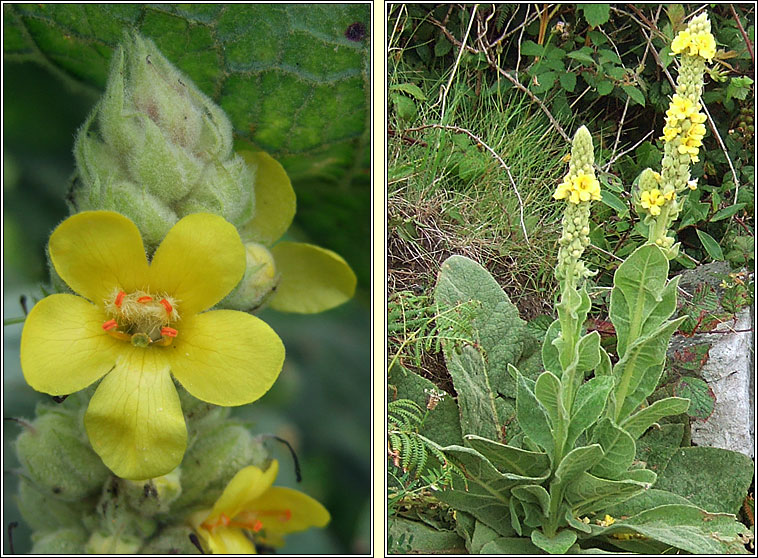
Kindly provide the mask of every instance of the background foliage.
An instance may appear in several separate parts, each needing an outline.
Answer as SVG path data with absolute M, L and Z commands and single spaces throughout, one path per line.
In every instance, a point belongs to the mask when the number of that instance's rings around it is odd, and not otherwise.
M 74 135 L 104 88 L 111 54 L 126 29 L 135 28 L 155 41 L 160 50 L 231 116 L 236 137 L 270 153 L 286 167 L 298 197 L 298 211 L 290 236 L 335 250 L 346 258 L 358 275 L 361 289 L 352 303 L 317 316 L 298 316 L 264 312 L 262 316 L 282 336 L 289 356 L 277 385 L 259 403 L 238 411 L 259 432 L 273 432 L 293 442 L 303 463 L 304 484 L 299 487 L 323 502 L 333 515 L 330 528 L 289 537 L 287 551 L 335 553 L 365 552 L 369 543 L 369 424 L 370 394 L 368 286 L 370 265 L 369 88 L 369 5 L 266 5 L 4 4 L 4 299 L 4 318 L 23 316 L 18 297 L 41 298 L 38 284 L 47 280 L 44 250 L 50 230 L 68 214 L 63 200 L 74 165 L 72 151 Z M 21 324 L 4 327 L 5 416 L 30 417 L 40 396 L 24 384 L 17 359 Z M 8 441 L 15 437 L 18 428 L 8 423 L 5 444 L 5 524 L 18 518 L 14 501 L 14 465 Z M 282 466 L 281 481 L 294 485 L 294 476 L 287 452 L 274 451 Z M 28 550 L 28 531 L 21 525 L 14 533 L 15 551 Z

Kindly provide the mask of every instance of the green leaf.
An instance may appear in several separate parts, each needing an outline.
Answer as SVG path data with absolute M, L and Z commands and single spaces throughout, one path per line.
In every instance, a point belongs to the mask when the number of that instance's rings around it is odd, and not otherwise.
M 655 389 L 661 376 L 669 342 L 674 332 L 687 317 L 683 316 L 676 320 L 667 322 L 649 334 L 637 339 L 628 347 L 627 351 L 615 366 L 613 372 L 617 380 L 615 393 L 616 399 L 616 414 L 615 419 L 621 422 L 628 416 L 634 412 L 638 407 Z
M 645 98 L 643 93 L 636 87 L 629 85 L 622 85 L 621 87 L 624 92 L 635 102 L 640 105 L 644 107 L 645 105 Z
M 601 80 L 596 83 L 596 89 L 599 96 L 604 96 L 609 94 L 613 90 L 614 86 L 613 82 L 608 80 Z
M 554 429 L 560 428 L 559 424 L 562 417 L 566 415 L 566 411 L 563 407 L 563 403 L 561 399 L 561 385 L 560 380 L 548 370 L 538 377 L 535 384 L 534 393 L 537 399 L 544 407 Z
M 355 274 L 342 257 L 332 251 L 310 244 L 290 242 L 280 242 L 273 247 L 271 251 L 275 261 L 277 272 L 282 275 L 277 288 L 269 303 L 271 308 L 284 312 L 307 313 L 316 313 L 336 307 L 349 300 L 354 294 L 357 280 Z
M 416 104 L 413 100 L 401 94 L 391 92 L 390 97 L 397 113 L 398 118 L 404 121 L 408 122 L 412 121 L 416 118 L 418 111 Z
M 514 379 L 508 374 L 507 365 L 518 365 L 527 355 L 530 344 L 535 342 L 526 329 L 526 323 L 519 318 L 517 309 L 488 271 L 472 260 L 461 256 L 452 256 L 441 265 L 435 292 L 435 299 L 441 315 L 438 321 L 446 362 L 458 395 L 458 402 L 461 409 L 461 425 L 464 434 L 474 434 L 494 440 L 500 439 L 501 427 L 512 413 L 516 391 Z M 452 322 L 462 322 L 470 326 L 474 338 L 478 344 L 478 350 L 470 345 L 445 339 L 445 332 L 452 327 Z
M 503 519 L 510 515 L 509 507 L 510 491 L 513 487 L 523 484 L 539 484 L 547 478 L 549 471 L 540 477 L 528 477 L 500 472 L 486 459 L 473 449 L 457 446 L 449 446 L 442 449 L 446 456 L 467 472 L 467 489 L 460 480 L 454 479 L 454 489 L 437 492 L 436 497 L 457 510 L 469 513 L 477 519 L 504 536 L 510 536 L 513 532 Z
M 610 207 L 615 210 L 617 214 L 620 219 L 625 219 L 628 215 L 629 209 L 627 205 L 619 198 L 612 193 L 606 190 L 601 190 L 601 201 L 606 205 Z
M 529 539 L 522 537 L 502 537 L 483 545 L 479 553 L 487 555 L 520 555 L 541 554 L 540 549 L 532 544 Z
M 716 398 L 710 386 L 702 379 L 688 376 L 680 379 L 674 387 L 674 393 L 679 397 L 685 398 L 691 402 L 688 412 L 688 416 L 704 421 L 708 419 L 713 412 L 715 406 Z
M 744 539 L 740 536 L 750 532 L 745 526 L 736 521 L 733 515 L 708 513 L 696 506 L 676 504 L 668 504 L 646 510 L 625 520 L 619 521 L 603 530 L 603 534 L 610 543 L 615 540 L 609 537 L 613 534 L 634 532 L 649 538 L 694 554 L 716 555 L 730 553 L 744 553 Z
M 586 446 L 576 448 L 571 451 L 562 459 L 555 472 L 553 483 L 551 483 L 551 494 L 553 494 L 553 485 L 558 486 L 565 486 L 569 485 L 578 477 L 592 467 L 602 459 L 603 453 L 601 446 L 598 443 Z
M 605 509 L 600 513 L 606 513 L 616 518 L 624 516 L 631 517 L 649 509 L 668 504 L 692 505 L 686 498 L 669 491 L 651 488 L 621 503 L 616 504 Z
M 595 64 L 595 60 L 591 57 L 592 50 L 588 47 L 582 47 L 581 49 L 567 53 L 567 57 L 571 58 L 580 62 L 587 66 L 591 66 Z
M 550 497 L 547 491 L 540 485 L 520 485 L 512 489 L 513 496 L 525 502 L 535 504 L 539 507 L 544 517 L 547 517 L 549 513 L 550 503 Z
M 586 20 L 590 26 L 595 27 L 605 24 L 609 20 L 610 14 L 610 4 L 578 4 L 577 8 L 583 12 Z
M 559 336 L 561 329 L 560 320 L 554 320 L 550 325 L 545 335 L 543 342 L 541 355 L 544 368 L 557 376 L 562 375 L 562 370 L 559 358 L 559 352 L 553 341 Z
M 709 256 L 714 260 L 723 260 L 724 258 L 722 250 L 717 241 L 707 233 L 696 228 L 697 235 Z
M 418 86 L 412 83 L 403 83 L 389 86 L 389 91 L 398 91 L 403 92 L 411 96 L 415 99 L 421 101 L 427 100 L 427 96 L 423 92 Z
M 560 86 L 565 90 L 569 92 L 573 93 L 575 89 L 577 79 L 575 74 L 571 72 L 562 72 L 559 76 Z
M 729 218 L 730 217 L 737 213 L 745 207 L 746 203 L 736 203 L 736 204 L 723 208 L 718 211 L 710 218 L 710 222 L 714 222 Z
M 686 411 L 690 404 L 689 400 L 676 397 L 671 397 L 659 400 L 630 416 L 622 422 L 621 427 L 625 430 L 635 439 L 639 438 L 647 429 L 663 417 L 680 414 Z
M 553 453 L 553 433 L 549 424 L 547 414 L 545 409 L 532 392 L 523 376 L 519 372 L 517 384 L 516 415 L 520 426 L 524 433 L 533 441 L 542 447 L 551 457 Z
M 572 482 L 567 485 L 564 496 L 576 515 L 581 516 L 593 513 L 610 506 L 623 502 L 645 490 L 645 484 L 630 480 L 624 480 L 616 481 L 598 478 L 589 473 L 585 472 Z
M 578 437 L 588 428 L 595 423 L 600 416 L 605 406 L 609 394 L 614 384 L 613 378 L 609 376 L 602 376 L 593 378 L 581 385 L 577 391 L 573 407 L 567 440 L 567 447 L 571 448 Z
M 595 426 L 591 442 L 600 444 L 604 454 L 602 459 L 592 467 L 590 471 L 593 475 L 610 479 L 619 479 L 623 473 L 627 472 L 635 457 L 635 448 L 634 439 L 625 431 L 614 424 L 609 418 L 604 418 Z
M 523 56 L 542 56 L 544 52 L 544 46 L 538 44 L 531 40 L 527 40 L 521 44 L 520 51 Z
M 465 552 L 465 545 L 459 535 L 452 531 L 445 531 L 434 529 L 423 523 L 393 516 L 388 523 L 388 533 L 392 540 L 397 543 L 401 541 L 411 546 L 414 552 L 425 554 L 441 552 L 448 552 L 461 553 Z M 389 548 L 389 552 L 399 552 L 404 553 L 404 547 Z
M 255 195 L 255 204 L 256 210 L 254 218 L 243 226 L 240 233 L 244 241 L 255 241 L 266 245 L 270 245 L 283 236 L 289 227 L 294 217 L 296 209 L 296 197 L 288 176 L 281 165 L 265 152 L 240 151 L 240 154 L 248 164 L 256 168 Z
M 458 407 L 453 397 L 446 394 L 433 411 L 427 415 L 419 429 L 419 433 L 432 440 L 441 446 L 452 445 L 462 445 L 462 440 Z M 399 365 L 395 365 L 388 372 L 388 385 L 394 386 L 397 390 L 397 398 L 409 399 L 415 402 L 423 409 L 426 405 L 429 391 L 433 389 L 438 391 L 437 386 L 430 381 Z
M 445 34 L 440 34 L 435 44 L 434 51 L 435 57 L 440 57 L 444 56 L 449 53 L 452 49 L 452 43 L 443 35 Z
M 544 550 L 550 554 L 565 554 L 570 547 L 576 542 L 577 536 L 573 530 L 565 529 L 560 531 L 553 537 L 548 537 L 540 529 L 534 529 L 531 534 L 531 540 L 534 545 Z
M 689 447 L 678 449 L 671 458 L 666 468 L 660 475 L 656 484 L 656 488 L 670 491 L 685 497 L 692 503 L 710 512 L 728 513 L 736 514 L 745 498 L 753 476 L 753 464 L 751 459 L 742 453 L 711 447 Z
M 610 62 L 611 64 L 620 65 L 622 64 L 621 60 L 617 54 L 612 50 L 605 48 L 598 50 L 598 58 L 601 63 Z
M 655 428 L 651 429 L 638 439 L 636 443 L 637 449 L 636 459 L 646 464 L 646 467 L 660 475 L 664 471 L 673 455 L 681 446 L 684 434 L 684 425 L 680 423 L 674 423 L 672 424 L 664 424 L 659 428 Z
M 627 345 L 642 335 L 660 327 L 663 322 L 671 316 L 676 308 L 676 293 L 677 279 L 667 283 L 669 265 L 668 260 L 661 250 L 655 245 L 645 245 L 638 248 L 619 266 L 614 275 L 614 285 L 611 296 L 609 313 L 617 334 L 617 350 L 619 357 L 623 357 L 626 351 Z
M 501 473 L 512 473 L 526 477 L 542 477 L 549 471 L 550 465 L 549 457 L 544 453 L 532 452 L 500 443 L 474 435 L 466 435 L 466 442 L 486 459 Z
M 589 371 L 593 371 L 600 363 L 601 358 L 600 351 L 600 335 L 596 330 L 581 337 L 577 343 L 576 352 L 577 352 L 576 369 L 578 373 L 582 374 Z

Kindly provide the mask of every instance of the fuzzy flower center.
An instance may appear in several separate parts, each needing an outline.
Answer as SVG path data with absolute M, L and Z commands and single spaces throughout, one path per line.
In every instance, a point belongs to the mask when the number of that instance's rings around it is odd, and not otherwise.
M 117 339 L 129 342 L 134 346 L 145 347 L 155 344 L 161 346 L 168 346 L 178 334 L 177 330 L 169 326 L 180 318 L 176 305 L 176 300 L 164 293 L 154 294 L 141 290 L 128 293 L 116 289 L 111 296 L 104 301 L 106 313 L 110 319 L 103 323 L 102 327 L 108 334 Z

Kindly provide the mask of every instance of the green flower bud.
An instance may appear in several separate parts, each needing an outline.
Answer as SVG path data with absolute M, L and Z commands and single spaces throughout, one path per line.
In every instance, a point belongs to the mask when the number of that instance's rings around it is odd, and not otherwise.
M 80 518 L 87 508 L 87 504 L 80 502 L 65 502 L 44 494 L 27 481 L 22 478 L 19 484 L 19 491 L 16 500 L 21 516 L 33 531 L 53 531 L 65 527 L 81 527 Z
M 180 466 L 169 474 L 146 481 L 138 481 L 122 480 L 121 487 L 128 505 L 143 516 L 150 517 L 159 513 L 164 513 L 168 511 L 171 505 L 179 496 L 182 490 L 180 479 Z
M 191 543 L 190 536 L 194 532 L 189 526 L 177 526 L 167 528 L 161 531 L 146 544 L 140 551 L 141 554 L 163 555 L 170 554 L 198 554 L 201 552 Z
M 16 441 L 16 451 L 26 476 L 42 494 L 70 502 L 79 501 L 98 492 L 110 473 L 87 441 L 77 415 L 52 411 L 41 415 L 32 423 L 32 427 L 22 432 Z
M 78 133 L 74 150 L 79 178 L 74 181 L 70 195 L 75 210 L 110 209 L 118 211 L 131 218 L 140 229 L 149 252 L 153 250 L 173 224 L 186 214 L 202 211 L 219 214 L 239 227 L 254 216 L 254 169 L 232 151 L 232 126 L 222 110 L 161 54 L 152 41 L 136 35 L 127 36 L 123 44 L 114 53 L 105 94 Z
M 105 533 L 100 531 L 93 532 L 85 545 L 85 552 L 88 554 L 102 555 L 109 554 L 135 554 L 139 549 L 143 542 L 136 536 L 123 534 L 119 536 Z
M 249 430 L 237 421 L 227 421 L 210 425 L 198 433 L 197 441 L 189 448 L 182 463 L 182 493 L 172 506 L 172 513 L 191 507 L 211 506 L 234 475 L 245 466 L 252 465 L 263 466 L 269 459 L 268 453 L 262 443 L 254 439 Z
M 30 554 L 34 555 L 45 554 L 57 554 L 80 555 L 84 553 L 85 544 L 87 540 L 87 534 L 82 527 L 67 527 L 52 531 L 46 531 L 32 534 L 33 545 Z
M 242 279 L 235 289 L 220 303 L 220 307 L 249 311 L 259 308 L 274 291 L 279 280 L 273 256 L 269 250 L 263 245 L 255 242 L 246 242 L 245 246 L 246 250 L 246 270 Z

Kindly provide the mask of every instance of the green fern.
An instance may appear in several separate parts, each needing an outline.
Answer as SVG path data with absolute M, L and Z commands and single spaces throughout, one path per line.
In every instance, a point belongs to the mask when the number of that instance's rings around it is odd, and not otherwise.
M 412 474 L 406 479 L 422 480 L 423 489 L 430 486 L 441 488 L 452 485 L 453 479 L 457 477 L 466 482 L 465 475 L 456 465 L 448 461 L 435 443 L 418 432 L 426 415 L 425 411 L 414 401 L 407 399 L 398 399 L 388 403 L 388 457 L 394 466 L 402 469 L 404 473 Z M 431 464 L 428 459 L 430 455 L 436 460 L 436 464 Z
M 410 291 L 399 291 L 390 296 L 388 302 L 388 320 L 387 324 L 390 361 L 390 369 L 396 360 L 407 359 L 403 364 L 421 368 L 423 353 L 432 354 L 441 352 L 441 341 L 451 341 L 457 344 L 475 344 L 474 334 L 471 323 L 478 303 L 474 301 L 465 302 L 441 312 L 438 311 L 430 296 L 417 295 Z

